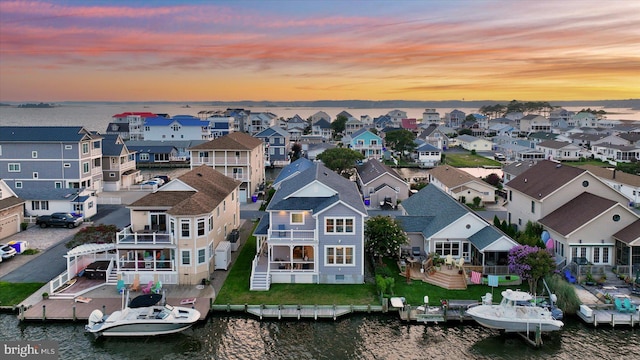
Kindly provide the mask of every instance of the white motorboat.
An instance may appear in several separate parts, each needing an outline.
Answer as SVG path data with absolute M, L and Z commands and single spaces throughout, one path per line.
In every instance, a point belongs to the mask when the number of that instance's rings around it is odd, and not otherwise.
M 549 309 L 535 305 L 530 301 L 534 298 L 527 292 L 508 290 L 502 292 L 503 299 L 499 305 L 487 304 L 483 304 L 468 309 L 466 313 L 477 322 L 485 327 L 502 330 L 506 332 L 524 332 L 535 331 L 539 328 L 541 332 L 548 332 L 561 330 L 564 325 L 562 321 L 555 319 Z
M 145 304 L 137 298 L 132 301 L 132 304 L 119 311 L 116 311 L 109 315 L 105 315 L 99 310 L 94 310 L 90 315 L 88 323 L 85 327 L 86 331 L 98 336 L 148 336 L 168 334 L 179 332 L 185 330 L 190 327 L 200 319 L 200 313 L 197 309 L 167 305 L 162 306 L 156 305 L 136 307 L 136 304 Z M 151 302 L 156 299 L 148 298 Z M 158 302 L 157 299 L 154 304 Z

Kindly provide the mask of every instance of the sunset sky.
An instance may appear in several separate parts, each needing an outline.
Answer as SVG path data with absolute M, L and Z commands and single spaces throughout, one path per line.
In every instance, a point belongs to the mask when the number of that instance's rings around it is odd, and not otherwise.
M 640 98 L 640 1 L 541 0 L 479 1 L 336 1 L 15 1 L 1 0 L 0 5 L 0 102 L 127 101 L 341 100 L 346 99 L 381 100 L 575 100 Z

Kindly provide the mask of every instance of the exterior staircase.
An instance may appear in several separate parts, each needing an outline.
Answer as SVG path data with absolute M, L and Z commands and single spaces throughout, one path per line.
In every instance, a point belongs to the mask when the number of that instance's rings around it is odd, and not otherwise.
M 250 291 L 268 291 L 270 288 L 270 275 L 266 272 L 254 272 L 251 277 L 250 286 Z
M 467 282 L 466 278 L 464 274 L 459 274 L 456 272 L 440 271 L 436 271 L 427 275 L 423 281 L 436 286 L 451 290 L 462 290 L 467 289 Z
M 116 270 L 114 268 L 107 276 L 106 283 L 116 285 L 118 281 L 118 275 Z

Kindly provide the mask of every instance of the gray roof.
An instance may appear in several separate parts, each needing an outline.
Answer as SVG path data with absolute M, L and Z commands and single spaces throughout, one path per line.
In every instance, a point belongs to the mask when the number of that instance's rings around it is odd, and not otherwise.
M 271 137 L 273 136 L 290 137 L 290 134 L 285 130 L 278 126 L 272 126 L 262 131 L 255 135 L 254 136 L 254 137 L 259 138 Z
M 482 229 L 471 236 L 467 239 L 478 249 L 481 250 L 492 244 L 503 236 L 497 229 L 492 226 L 487 226 Z
M 178 148 L 188 148 L 202 144 L 207 143 L 209 140 L 168 140 L 164 141 L 160 140 L 131 140 L 125 142 L 128 147 L 132 147 L 161 146 L 165 146 L 169 145 Z
M 541 200 L 545 198 L 555 191 L 559 189 L 586 171 L 586 170 L 570 166 L 564 166 L 558 163 L 546 160 L 542 160 L 519 175 L 504 185 L 530 197 Z
M 402 228 L 405 232 L 412 233 L 422 233 L 432 220 L 433 220 L 434 216 L 396 216 L 396 219 L 400 224 Z
M 275 186 L 284 180 L 311 167 L 313 164 L 313 162 L 305 158 L 300 158 L 295 161 L 284 167 L 280 172 L 274 181 L 272 186 Z
M 311 167 L 303 171 L 297 175 L 282 182 L 280 187 L 274 195 L 266 210 L 311 210 L 316 213 L 339 201 L 342 201 L 352 207 L 366 215 L 367 213 L 363 200 L 357 188 L 356 184 L 341 176 L 319 163 L 314 163 Z M 289 196 L 314 181 L 318 181 L 336 192 L 331 197 L 302 197 L 298 198 Z
M 365 185 L 374 180 L 380 176 L 386 173 L 396 178 L 401 181 L 405 180 L 393 169 L 375 159 L 371 159 L 362 165 L 356 168 L 359 176 L 362 181 Z
M 77 201 L 84 201 L 77 194 L 82 191 L 82 189 L 68 188 L 63 188 L 59 189 L 53 188 L 44 188 L 40 186 L 32 186 L 34 187 L 12 188 L 12 189 L 19 197 L 25 200 L 33 200 L 64 201 L 72 202 Z
M 428 185 L 417 193 L 402 202 L 401 205 L 409 216 L 429 217 L 432 219 L 425 226 L 422 232 L 428 237 L 447 226 L 452 222 L 470 212 L 470 210 L 442 191 L 437 187 L 433 185 Z
M 79 142 L 85 138 L 92 139 L 99 139 L 103 137 L 93 133 L 81 126 L 2 126 L 0 129 L 0 142 Z
M 126 146 L 122 143 L 116 143 L 117 139 L 118 139 L 119 135 L 107 134 L 103 136 L 102 147 L 102 156 L 117 156 L 121 155 L 123 150 Z
M 269 215 L 267 214 L 266 214 L 261 217 L 259 222 L 258 224 L 254 230 L 253 235 L 268 235 L 268 231 L 270 223 Z

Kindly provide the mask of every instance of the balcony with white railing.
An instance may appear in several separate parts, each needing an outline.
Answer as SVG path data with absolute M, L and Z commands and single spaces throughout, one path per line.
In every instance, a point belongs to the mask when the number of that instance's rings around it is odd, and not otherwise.
M 380 144 L 356 144 L 351 148 L 356 149 L 382 149 L 383 146 Z
M 231 154 L 228 156 L 223 156 L 217 155 L 214 157 L 214 161 L 215 165 L 249 165 L 249 158 L 246 156 L 240 156 L 236 157 L 235 155 Z
M 212 166 L 213 164 L 213 157 L 192 157 L 191 159 L 192 163 L 194 166 L 205 165 Z
M 116 241 L 118 244 L 135 245 L 163 245 L 163 246 L 175 244 L 175 242 L 171 234 L 149 230 L 144 230 L 140 232 L 134 232 L 130 225 L 119 232 L 116 233 Z
M 296 242 L 311 243 L 317 242 L 317 230 L 312 230 L 277 229 L 273 230 L 269 230 L 268 237 L 268 242 L 273 245 L 280 244 L 288 244 Z

